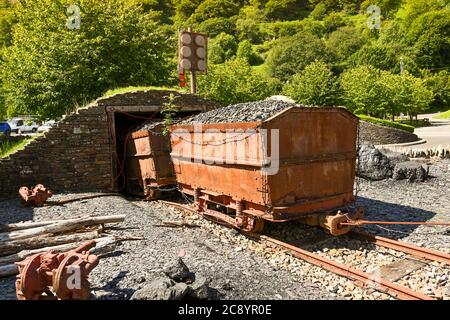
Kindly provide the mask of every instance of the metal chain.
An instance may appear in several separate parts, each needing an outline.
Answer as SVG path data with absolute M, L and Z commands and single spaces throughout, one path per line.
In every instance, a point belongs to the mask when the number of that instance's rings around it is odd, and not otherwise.
M 357 141 L 356 156 L 357 166 L 355 176 L 356 182 L 354 199 L 355 208 L 356 206 L 357 201 L 359 190 L 360 192 L 360 179 L 358 175 L 360 172 L 360 124 L 358 121 L 357 130 Z

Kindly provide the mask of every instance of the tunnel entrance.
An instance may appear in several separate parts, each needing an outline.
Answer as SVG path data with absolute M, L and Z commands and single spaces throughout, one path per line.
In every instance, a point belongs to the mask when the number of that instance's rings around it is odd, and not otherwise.
M 137 196 L 146 198 L 150 200 L 161 197 L 161 190 L 170 190 L 170 186 L 176 185 L 176 181 L 170 156 L 170 135 L 163 135 L 164 125 L 164 115 L 159 107 L 154 111 L 131 111 L 117 110 L 113 111 L 111 115 L 113 119 L 113 139 L 112 148 L 114 179 L 113 183 L 115 190 L 125 195 Z M 174 122 L 191 116 L 200 112 L 178 112 L 174 118 Z

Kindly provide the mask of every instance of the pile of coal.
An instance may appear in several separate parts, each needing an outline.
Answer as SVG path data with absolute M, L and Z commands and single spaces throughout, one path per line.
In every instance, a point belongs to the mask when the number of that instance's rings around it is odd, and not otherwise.
M 180 122 L 180 124 L 193 124 L 216 123 L 245 122 L 263 121 L 280 112 L 288 108 L 300 106 L 296 104 L 274 99 L 266 100 L 236 104 L 202 113 Z

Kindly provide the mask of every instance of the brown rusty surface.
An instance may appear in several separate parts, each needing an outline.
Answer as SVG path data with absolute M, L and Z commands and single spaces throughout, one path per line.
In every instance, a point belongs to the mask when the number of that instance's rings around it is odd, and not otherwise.
M 54 250 L 34 255 L 22 261 L 17 263 L 19 270 L 16 282 L 16 292 L 18 300 L 76 300 L 86 300 L 90 298 L 90 286 L 88 280 L 88 274 L 99 264 L 99 258 L 91 254 L 87 251 L 96 245 L 94 240 L 85 243 L 79 247 L 64 253 L 60 253 Z
M 38 184 L 32 189 L 31 190 L 27 187 L 21 187 L 19 190 L 19 194 L 23 203 L 27 205 L 34 206 L 40 206 L 44 204 L 47 200 L 49 198 L 52 196 L 52 192 L 46 188 L 42 184 Z
M 176 184 L 175 178 L 169 152 L 169 146 L 170 140 L 169 136 L 162 135 L 162 125 L 152 128 L 153 133 L 147 130 L 143 130 L 133 133 L 127 144 L 125 169 L 126 183 L 128 193 L 151 198 L 155 198 L 156 193 L 151 190 L 163 186 Z
M 353 190 L 355 176 L 356 142 L 358 119 L 343 108 L 290 108 L 263 122 L 206 124 L 201 127 L 202 131 L 217 129 L 222 135 L 207 133 L 200 138 L 198 126 L 188 125 L 172 126 L 172 149 L 171 154 L 178 183 L 189 193 L 196 188 L 226 196 L 231 204 L 243 200 L 245 212 L 258 212 L 264 219 L 278 221 L 295 219 L 307 214 L 331 210 L 354 201 Z M 260 135 L 245 130 L 278 129 L 280 134 L 279 148 L 280 166 L 278 173 L 274 175 L 264 176 L 259 169 L 270 161 L 263 156 Z M 240 155 L 234 152 L 234 157 L 230 157 L 226 150 L 246 150 Z M 242 131 L 228 137 L 223 133 L 229 129 Z M 246 156 L 252 148 L 258 151 L 251 157 Z M 224 161 L 213 163 L 208 161 L 223 159 L 222 155 L 226 155 Z M 268 134 L 270 155 L 270 134 Z M 180 128 L 186 132 L 180 133 Z

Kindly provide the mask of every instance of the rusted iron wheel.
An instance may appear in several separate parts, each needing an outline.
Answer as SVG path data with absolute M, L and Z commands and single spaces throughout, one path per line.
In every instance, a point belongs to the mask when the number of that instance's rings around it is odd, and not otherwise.
M 254 233 L 262 233 L 265 225 L 265 220 L 261 219 L 255 219 L 254 222 L 254 227 L 252 231 Z

